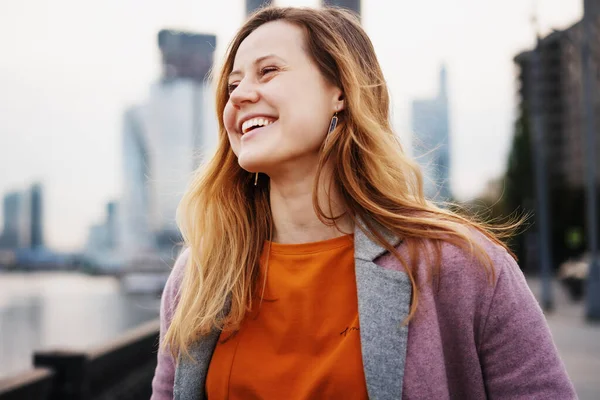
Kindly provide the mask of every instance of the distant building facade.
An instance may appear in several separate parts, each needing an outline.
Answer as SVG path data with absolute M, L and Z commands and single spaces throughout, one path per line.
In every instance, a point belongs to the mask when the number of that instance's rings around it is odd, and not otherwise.
M 109 202 L 106 206 L 106 213 L 102 221 L 90 227 L 87 240 L 84 251 L 86 259 L 97 267 L 104 269 L 110 269 L 119 267 L 122 263 L 122 257 L 120 253 L 119 242 L 119 236 L 120 232 L 117 223 L 117 218 L 118 202 Z
M 446 67 L 441 67 L 440 74 L 439 90 L 436 98 L 413 101 L 412 108 L 413 154 L 423 170 L 426 196 L 430 198 L 443 201 L 451 199 L 450 176 L 450 145 L 449 112 L 447 85 L 447 74 Z
M 123 122 L 123 190 L 119 213 L 120 244 L 125 251 L 131 253 L 159 248 L 170 249 L 181 239 L 176 224 L 175 217 L 177 206 L 193 172 L 203 158 L 215 150 L 218 137 L 218 126 L 215 116 L 214 99 L 208 75 L 213 63 L 213 54 L 216 44 L 216 36 L 185 32 L 164 30 L 158 34 L 158 44 L 162 55 L 163 75 L 159 81 L 152 85 L 147 102 L 126 111 Z
M 29 204 L 30 208 L 30 247 L 35 249 L 44 247 L 43 230 L 43 190 L 41 184 L 34 184 L 30 190 L 30 200 Z
M 121 197 L 121 206 L 119 212 L 119 243 L 122 248 L 134 251 L 140 249 L 148 249 L 153 247 L 150 225 L 151 217 L 151 190 L 149 180 L 151 176 L 150 167 L 150 162 L 144 123 L 142 116 L 141 107 L 133 107 L 125 112 L 123 122 L 122 146 L 123 168 L 123 187 Z
M 322 4 L 325 6 L 335 6 L 345 8 L 354 12 L 360 16 L 361 14 L 361 0 L 322 0 Z
M 540 70 L 537 76 L 533 76 L 532 65 L 533 51 L 526 51 L 516 56 L 514 60 L 518 68 L 519 106 L 521 113 L 529 116 L 532 106 L 534 87 L 539 90 L 540 110 L 542 121 L 547 163 L 547 179 L 551 188 L 583 189 L 585 183 L 584 124 L 583 85 L 582 79 L 581 46 L 583 31 L 583 24 L 579 22 L 567 29 L 555 32 L 541 39 L 537 49 L 540 53 Z M 592 84 L 595 95 L 596 127 L 598 131 L 597 154 L 600 154 L 600 73 L 595 73 Z M 597 69 L 600 64 L 600 35 L 591 42 L 592 58 Z M 597 15 L 595 19 L 596 33 L 600 28 L 600 19 Z M 597 163 L 598 171 L 596 176 L 600 180 L 600 163 Z
M 22 193 L 16 192 L 12 192 L 5 195 L 3 201 L 3 211 L 4 225 L 0 242 L 0 247 L 4 248 L 13 249 L 23 247 L 26 237 L 25 239 L 26 226 L 24 197 Z
M 248 16 L 260 8 L 265 7 L 272 5 L 273 1 L 271 0 L 246 0 L 245 3 L 246 11 L 246 15 Z
M 518 109 L 517 132 L 521 138 L 520 144 L 529 143 L 530 158 L 540 149 L 534 134 L 533 120 L 536 116 L 540 122 L 541 142 L 545 154 L 542 173 L 547 185 L 548 211 L 550 215 L 550 245 L 555 269 L 562 262 L 572 257 L 579 257 L 585 250 L 586 240 L 572 241 L 569 236 L 584 235 L 588 217 L 586 213 L 586 190 L 585 117 L 584 90 L 582 57 L 583 25 L 581 21 L 564 30 L 556 31 L 538 40 L 535 49 L 522 52 L 514 58 L 517 73 L 518 99 Z M 591 105 L 595 115 L 596 153 L 600 154 L 600 60 L 600 0 L 591 0 L 597 11 L 591 14 L 594 34 L 589 39 L 591 53 L 593 77 L 590 83 L 593 100 Z M 537 268 L 538 263 L 537 253 L 531 250 L 537 246 L 537 231 L 531 230 L 525 234 L 528 239 L 520 246 L 525 249 L 525 264 Z M 525 195 L 526 189 L 512 192 L 515 203 L 510 206 L 535 212 L 537 206 L 534 192 Z M 523 174 L 528 168 L 514 166 L 512 174 Z M 596 184 L 600 185 L 600 163 L 596 163 Z M 534 68 L 535 52 L 537 52 L 538 66 Z M 528 179 L 535 183 L 533 169 Z
M 6 194 L 3 200 L 3 211 L 4 225 L 0 241 L 0 248 L 17 249 L 40 249 L 44 247 L 43 232 L 43 189 L 41 184 L 35 184 L 25 191 L 17 191 Z

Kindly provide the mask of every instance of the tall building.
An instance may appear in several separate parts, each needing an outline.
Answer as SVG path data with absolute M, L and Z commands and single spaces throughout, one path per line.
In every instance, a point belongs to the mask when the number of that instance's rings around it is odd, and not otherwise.
M 153 247 L 153 241 L 150 228 L 151 214 L 151 185 L 149 180 L 152 175 L 150 169 L 151 165 L 142 111 L 142 107 L 132 107 L 125 112 L 123 120 L 122 150 L 123 168 L 123 187 L 121 197 L 121 206 L 118 211 L 119 217 L 119 243 L 122 249 L 133 252 L 140 249 L 148 249 Z
M 258 9 L 262 7 L 264 7 L 272 5 L 273 1 L 271 0 L 246 0 L 245 4 L 246 6 L 246 15 L 248 16 Z
M 38 183 L 33 185 L 30 190 L 30 197 L 29 201 L 30 211 L 30 246 L 32 249 L 43 248 L 44 244 L 43 235 L 43 193 L 41 184 Z
M 107 247 L 114 249 L 116 246 L 118 241 L 117 239 L 118 235 L 117 216 L 117 203 L 113 201 L 106 204 L 106 213 Z
M 123 126 L 123 162 L 124 170 L 123 195 L 119 212 L 121 245 L 128 252 L 159 247 L 167 249 L 180 240 L 175 220 L 176 209 L 193 171 L 198 166 L 200 161 L 216 148 L 218 130 L 214 109 L 214 98 L 209 80 L 209 73 L 213 63 L 213 54 L 216 44 L 216 36 L 181 31 L 163 30 L 158 35 L 158 44 L 162 58 L 163 74 L 160 80 L 153 84 L 147 101 L 126 111 Z
M 216 36 L 183 31 L 167 30 L 161 30 L 158 34 L 158 46 L 162 55 L 163 76 L 162 81 L 166 81 L 180 79 L 190 79 L 198 83 L 202 83 L 207 77 L 213 63 L 213 55 L 216 44 Z
M 544 165 L 541 172 L 547 184 L 546 196 L 550 218 L 550 246 L 555 267 L 569 258 L 579 256 L 585 249 L 586 240 L 570 241 L 566 239 L 571 234 L 585 236 L 588 221 L 585 204 L 586 178 L 587 180 L 585 145 L 585 113 L 582 57 L 583 25 L 581 21 L 564 30 L 556 31 L 539 39 L 535 48 L 518 54 L 514 59 L 517 74 L 518 98 L 518 132 L 521 138 L 520 147 L 529 142 L 526 148 L 520 148 L 533 155 L 542 148 Z M 600 16 L 596 10 L 592 19 L 595 33 L 590 39 L 592 67 L 596 69 L 591 80 L 593 99 L 591 106 L 595 110 L 596 152 L 600 155 L 600 76 L 597 72 L 600 59 Z M 525 189 L 516 185 L 511 196 L 516 203 L 512 206 L 534 211 L 537 206 L 532 193 L 527 194 Z M 534 182 L 533 172 L 523 179 L 528 168 L 522 166 L 526 161 L 513 161 L 512 181 Z M 540 122 L 541 146 L 537 145 L 533 129 L 534 116 Z M 535 254 L 526 256 L 527 264 L 536 265 Z M 600 163 L 596 163 L 596 182 L 600 185 Z M 600 10 L 600 0 L 592 0 L 598 10 Z M 535 232 L 530 232 L 531 243 L 535 243 Z M 538 58 L 537 69 L 533 63 L 537 53 Z M 518 155 L 520 150 L 513 147 L 514 154 Z M 513 177 L 520 174 L 519 180 Z
M 39 184 L 33 184 L 29 190 L 22 192 L 12 192 L 4 196 L 3 207 L 4 225 L 0 247 L 13 249 L 20 248 L 40 249 L 44 247 L 43 234 L 43 199 L 42 186 Z
M 0 247 L 5 248 L 14 249 L 22 247 L 27 244 L 28 240 L 26 225 L 26 208 L 24 202 L 24 197 L 22 193 L 16 192 L 12 192 L 5 195 L 3 201 L 3 211 L 4 225 L 2 235 L 2 240 L 0 244 Z
M 450 147 L 449 124 L 449 111 L 447 87 L 447 72 L 444 66 L 440 70 L 439 92 L 435 98 L 413 101 L 412 109 L 413 153 L 424 171 L 426 197 L 442 201 L 451 199 L 450 176 Z
M 581 54 L 581 46 L 583 31 L 582 23 L 578 22 L 566 30 L 556 31 L 540 40 L 537 49 L 540 55 L 539 73 L 535 76 L 532 67 L 533 50 L 522 52 L 513 59 L 518 69 L 519 103 L 520 111 L 529 122 L 534 93 L 539 95 L 541 121 L 547 160 L 552 160 L 546 164 L 547 180 L 551 189 L 583 189 L 585 182 L 585 157 L 583 144 L 584 132 L 583 116 L 584 111 Z M 594 74 L 595 80 L 591 83 L 594 87 L 596 115 L 600 115 L 600 79 L 600 74 Z M 600 36 L 591 41 L 592 59 L 600 61 Z M 600 118 L 597 118 L 596 128 L 599 134 L 599 138 L 596 142 L 598 155 L 600 155 Z M 598 31 L 600 27 L 600 15 L 594 20 Z M 600 163 L 597 163 L 598 172 L 596 176 L 600 180 Z M 600 5 L 600 0 L 594 1 Z
M 122 265 L 122 255 L 120 251 L 118 240 L 119 230 L 117 224 L 117 218 L 118 202 L 109 202 L 106 206 L 106 211 L 104 220 L 90 227 L 84 251 L 86 259 L 100 269 L 111 269 L 116 268 Z
M 360 16 L 361 14 L 361 0 L 322 0 L 322 4 L 325 6 L 335 6 L 345 8 L 350 10 L 354 12 Z

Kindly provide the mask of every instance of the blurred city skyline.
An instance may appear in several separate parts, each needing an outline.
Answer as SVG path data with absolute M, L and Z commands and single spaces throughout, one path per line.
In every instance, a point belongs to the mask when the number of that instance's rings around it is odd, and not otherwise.
M 161 63 L 155 35 L 164 27 L 217 35 L 216 61 L 218 66 L 229 40 L 244 20 L 244 1 L 234 0 L 207 3 L 189 0 L 163 1 L 106 1 L 92 6 L 71 0 L 48 2 L 26 0 L 0 6 L 0 45 L 4 49 L 0 68 L 0 195 L 26 187 L 33 181 L 42 182 L 45 188 L 44 221 L 46 242 L 49 247 L 61 250 L 79 249 L 85 242 L 90 226 L 102 219 L 106 202 L 120 198 L 122 177 L 121 142 L 123 114 L 130 105 L 145 101 L 151 84 L 159 78 Z M 435 0 L 389 4 L 382 0 L 362 0 L 362 23 L 373 42 L 391 89 L 395 128 L 410 152 L 410 105 L 413 100 L 434 95 L 437 89 L 439 67 L 444 62 L 448 67 L 451 150 L 451 187 L 458 199 L 467 199 L 478 194 L 489 180 L 504 172 L 515 119 L 516 91 L 513 56 L 534 44 L 533 1 L 513 0 L 493 3 L 470 0 L 458 0 L 452 3 Z M 581 0 L 539 0 L 537 7 L 541 33 L 568 27 L 582 16 Z M 320 0 L 308 1 L 276 1 L 275 5 L 318 6 Z

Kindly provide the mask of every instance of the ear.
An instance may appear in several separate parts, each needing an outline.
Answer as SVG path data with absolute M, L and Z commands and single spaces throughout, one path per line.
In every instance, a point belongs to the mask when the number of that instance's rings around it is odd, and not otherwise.
M 335 88 L 333 92 L 333 112 L 339 112 L 345 109 L 345 98 L 344 94 L 341 89 L 337 88 Z

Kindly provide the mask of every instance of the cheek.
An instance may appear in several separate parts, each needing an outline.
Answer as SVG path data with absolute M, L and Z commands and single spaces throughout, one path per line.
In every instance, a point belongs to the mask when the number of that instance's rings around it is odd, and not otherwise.
M 236 111 L 233 107 L 229 101 L 224 108 L 223 115 L 223 123 L 228 135 L 229 141 L 232 148 L 234 154 L 239 155 L 239 149 L 240 139 L 236 132 L 236 122 L 237 118 L 236 115 Z
M 236 132 L 236 109 L 232 106 L 231 102 L 228 102 L 225 107 L 223 113 L 223 123 L 227 131 L 230 135 Z
M 289 96 L 286 104 L 291 109 L 287 110 L 294 115 L 294 122 L 301 125 L 305 130 L 307 135 L 316 136 L 320 136 L 324 135 L 329 122 L 333 113 L 328 111 L 330 101 L 326 94 L 327 90 L 314 79 L 295 85 L 293 94 Z M 289 101 L 290 97 L 293 101 Z
M 323 140 L 327 132 L 330 121 L 330 117 L 326 110 L 326 104 L 317 96 L 307 96 L 302 102 L 298 101 L 292 111 L 293 119 L 291 129 L 296 135 L 300 135 L 304 140 L 308 140 L 312 142 Z

